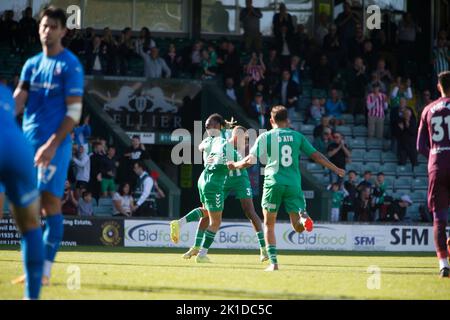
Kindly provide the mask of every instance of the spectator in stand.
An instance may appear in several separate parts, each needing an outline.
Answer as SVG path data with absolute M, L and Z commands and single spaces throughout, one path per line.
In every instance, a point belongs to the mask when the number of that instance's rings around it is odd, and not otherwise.
M 413 203 L 411 199 L 408 195 L 404 195 L 399 199 L 394 201 L 389 207 L 387 211 L 387 215 L 386 220 L 389 221 L 396 222 L 403 221 L 407 213 L 407 208 L 413 204 L 411 203 Z
M 69 49 L 71 51 L 76 55 L 79 57 L 85 54 L 86 45 L 85 42 L 83 35 L 80 29 L 74 29 L 69 32 L 68 30 L 68 34 L 71 35 L 70 40 L 66 45 Z
M 380 91 L 380 87 L 376 82 L 372 87 L 372 92 L 368 95 L 367 100 L 367 107 L 368 113 L 367 117 L 368 121 L 368 137 L 371 138 L 375 137 L 379 139 L 383 139 L 385 112 L 388 107 L 387 96 Z
M 289 68 L 291 57 L 294 54 L 295 50 L 294 45 L 295 47 L 294 39 L 293 35 L 288 32 L 288 30 L 287 26 L 282 26 L 280 35 L 276 39 L 277 51 L 280 58 L 281 66 L 282 69 Z
M 328 34 L 329 24 L 329 19 L 328 15 L 324 12 L 319 13 L 319 24 L 316 29 L 314 38 L 318 46 L 321 47 L 323 46 L 325 36 Z
M 139 37 L 136 41 L 137 46 L 141 46 L 143 51 L 146 52 L 150 51 L 152 48 L 156 47 L 156 44 L 154 40 L 152 39 L 150 30 L 146 27 L 144 27 L 140 30 L 140 34 Z
M 171 71 L 163 58 L 159 57 L 159 48 L 154 47 L 150 50 L 150 54 L 143 51 L 142 44 L 136 43 L 136 52 L 143 58 L 144 62 L 144 76 L 148 78 L 162 78 L 164 73 L 164 78 L 171 78 Z
M 238 103 L 239 103 L 240 99 L 240 95 L 235 87 L 235 85 L 232 77 L 229 77 L 225 79 L 225 92 L 228 97 L 232 100 Z
M 319 137 L 320 138 L 322 136 L 323 132 L 326 128 L 332 129 L 330 123 L 330 118 L 327 116 L 322 116 L 321 121 L 321 123 L 314 128 L 313 133 L 313 137 L 315 138 Z
M 148 155 L 145 146 L 141 142 L 140 138 L 137 134 L 132 137 L 132 145 L 125 150 L 124 157 L 124 162 L 123 177 L 120 181 L 130 181 L 130 184 L 132 191 L 135 187 L 135 182 L 137 178 L 135 175 L 133 168 L 135 163 L 139 161 L 142 161 L 148 158 Z
M 373 49 L 373 45 L 371 41 L 366 39 L 364 43 L 362 57 L 366 66 L 367 66 L 367 70 L 368 74 L 371 74 L 377 67 L 378 55 Z
M 108 197 L 108 193 L 111 198 L 116 190 L 115 178 L 116 179 L 117 170 L 119 163 L 116 157 L 116 150 L 112 145 L 108 149 L 106 157 L 103 157 L 100 168 L 101 176 L 101 187 L 102 197 Z
M 130 217 L 135 209 L 134 200 L 131 195 L 131 191 L 130 184 L 125 182 L 119 186 L 118 191 L 114 193 L 113 200 L 113 207 L 115 216 L 121 216 Z
M 374 221 L 373 212 L 374 212 L 374 208 L 373 203 L 371 197 L 371 193 L 370 188 L 364 187 L 363 187 L 359 193 L 359 195 L 356 199 L 355 204 L 355 221 L 360 222 L 370 222 Z
M 423 109 L 428 105 L 433 102 L 433 99 L 431 97 L 431 92 L 429 89 L 425 89 L 422 93 L 422 95 L 421 99 L 418 99 L 418 104 L 416 105 L 417 115 L 417 119 L 420 119 Z
M 302 79 L 302 75 L 304 68 L 305 64 L 305 60 L 301 61 L 300 57 L 296 55 L 292 56 L 289 68 L 291 73 L 291 79 L 297 84 L 299 92 L 302 92 L 302 82 L 301 84 Z
M 4 14 L 4 18 L 2 26 L 2 28 L 4 31 L 5 39 L 9 45 L 11 52 L 18 52 L 19 48 L 19 44 L 18 42 L 20 27 L 18 22 L 14 20 L 14 11 L 12 10 L 5 10 Z
M 154 180 L 148 173 L 145 168 L 145 165 L 140 161 L 136 161 L 134 165 L 133 169 L 138 178 L 138 182 L 136 192 L 136 196 L 138 199 L 136 202 L 136 207 L 134 208 L 133 215 L 138 216 L 147 216 L 152 215 L 156 212 L 152 206 L 151 196 L 150 196 L 153 189 L 154 184 Z
M 93 216 L 94 211 L 93 208 L 92 193 L 88 191 L 83 191 L 82 196 L 78 201 L 78 215 L 81 216 Z
M 376 179 L 373 190 L 373 194 L 372 192 L 376 213 L 377 211 L 377 215 L 374 220 L 379 221 L 383 220 L 387 213 L 387 207 L 384 203 L 384 199 L 387 194 L 386 189 L 387 191 L 387 185 L 385 181 L 385 177 L 383 172 L 379 172 Z
M 74 161 L 75 167 L 76 189 L 77 195 L 81 195 L 80 190 L 83 189 L 88 189 L 89 182 L 90 178 L 90 158 L 85 151 L 83 145 L 79 145 L 77 150 L 72 160 Z
M 348 49 L 351 39 L 355 38 L 356 30 L 356 25 L 361 24 L 361 20 L 357 13 L 352 11 L 351 4 L 350 0 L 343 3 L 343 12 L 338 15 L 335 21 L 339 31 L 340 39 L 344 47 Z
M 368 188 L 370 190 L 370 194 L 373 187 L 372 178 L 372 173 L 370 170 L 366 170 L 363 175 L 363 180 L 358 184 L 357 188 L 358 192 L 361 192 L 364 188 Z
M 223 74 L 224 78 L 230 77 L 233 78 L 235 84 L 240 83 L 241 68 L 240 61 L 240 57 L 237 51 L 236 50 L 235 45 L 231 42 L 229 42 L 227 48 L 227 52 L 223 65 Z
M 349 109 L 348 111 L 354 115 L 359 114 L 365 114 L 364 110 L 366 105 L 366 87 L 368 82 L 366 70 L 362 57 L 355 58 L 353 66 L 349 73 L 349 77 L 347 80 L 347 92 L 349 96 Z
M 328 91 L 334 75 L 332 69 L 329 64 L 327 56 L 323 54 L 323 55 L 320 56 L 319 64 L 315 67 L 313 69 L 312 76 L 313 84 L 313 88 Z
M 217 65 L 213 65 L 208 50 L 203 50 L 202 53 L 202 58 L 201 62 L 202 72 L 201 78 L 202 80 L 213 79 L 216 75 L 216 73 L 212 70 L 215 70 Z
M 330 117 L 332 123 L 333 121 L 335 125 L 340 125 L 344 124 L 342 118 L 341 120 L 342 114 L 346 109 L 346 107 L 342 101 L 336 89 L 331 89 L 330 92 L 330 96 L 327 100 L 326 104 L 325 105 L 325 111 L 327 116 Z
M 327 152 L 328 157 L 331 162 L 340 168 L 345 169 L 347 163 L 351 161 L 351 152 L 345 142 L 341 133 L 335 132 L 333 135 L 333 141 L 329 144 Z M 341 177 L 330 171 L 330 183 L 338 182 L 340 186 L 343 181 Z
M 182 57 L 177 54 L 177 51 L 175 45 L 176 44 L 170 43 L 168 51 L 164 57 L 165 61 L 171 72 L 172 77 L 176 78 L 179 74 L 181 67 L 182 61 Z
M 326 55 L 330 62 L 330 67 L 332 68 L 332 72 L 336 72 L 341 64 L 343 59 L 343 55 L 344 51 L 343 50 L 341 41 L 337 32 L 337 25 L 331 24 L 329 33 L 324 37 L 323 44 L 323 51 Z
M 217 62 L 219 66 L 219 73 L 223 73 L 224 72 L 223 65 L 225 58 L 228 53 L 228 45 L 229 41 L 225 38 L 221 38 L 219 46 L 217 52 Z
M 91 166 L 90 171 L 90 175 L 89 184 L 90 182 L 89 190 L 92 191 L 93 197 L 98 201 L 100 197 L 101 193 L 101 182 L 102 178 L 101 173 L 101 167 L 104 157 L 102 144 L 98 142 L 93 142 L 93 153 L 90 157 L 90 164 Z
M 263 15 L 259 9 L 253 7 L 253 0 L 246 0 L 246 8 L 241 9 L 239 19 L 243 28 L 244 32 L 244 39 L 245 49 L 248 53 L 249 51 L 254 50 L 260 53 L 262 48 L 262 36 L 260 30 L 260 20 Z
M 22 45 L 22 49 L 27 50 L 34 45 L 38 43 L 39 40 L 38 25 L 37 21 L 33 18 L 32 7 L 27 7 L 24 11 L 22 19 L 19 22 L 20 33 L 22 38 L 21 45 Z
M 253 52 L 250 60 L 248 64 L 244 66 L 244 71 L 249 83 L 251 87 L 251 88 L 255 88 L 257 83 L 258 83 L 264 80 L 264 74 L 266 70 L 265 63 L 264 65 L 263 56 L 261 52 L 258 57 L 257 52 Z
M 272 23 L 272 27 L 273 33 L 276 39 L 280 38 L 282 34 L 282 28 L 286 26 L 287 32 L 290 36 L 294 34 L 294 25 L 292 17 L 287 11 L 286 5 L 284 3 L 280 3 L 279 8 L 279 12 L 274 15 L 273 18 Z
M 371 80 L 368 85 L 367 88 L 367 92 L 371 93 L 372 91 L 373 93 L 373 86 L 378 84 L 380 92 L 384 94 L 387 94 L 387 88 L 385 85 L 380 79 L 377 73 L 376 72 L 372 72 L 371 76 Z
M 450 70 L 450 53 L 448 49 L 448 44 L 446 38 L 440 37 L 437 42 L 437 46 L 433 50 L 432 57 L 433 73 L 432 78 L 433 88 L 436 88 L 438 81 L 437 81 L 439 73 Z M 435 95 L 437 98 L 437 90 Z
M 75 216 L 77 215 L 77 211 L 78 201 L 77 201 L 73 191 L 71 188 L 70 182 L 67 179 L 64 186 L 64 193 L 61 201 L 62 209 L 62 214 L 65 215 L 70 215 Z
M 415 61 L 417 49 L 416 46 L 416 41 L 417 33 L 420 32 L 420 29 L 413 20 L 411 12 L 405 12 L 402 19 L 399 23 L 397 33 L 397 38 L 398 42 L 397 46 L 398 50 L 397 61 L 399 61 L 400 70 L 400 75 L 405 76 L 410 76 L 411 73 L 408 66 L 411 61 Z
M 274 89 L 277 85 L 279 81 L 281 74 L 281 63 L 276 49 L 272 47 L 269 51 L 269 54 L 267 62 L 265 63 L 266 69 L 266 82 L 269 88 L 269 91 L 273 91 Z
M 305 25 L 303 24 L 297 24 L 297 29 L 293 37 L 294 49 L 293 47 L 294 53 L 294 54 L 303 57 L 305 57 L 309 49 L 311 44 L 311 40 L 309 35 L 306 31 Z
M 413 167 L 417 165 L 417 152 L 416 147 L 417 127 L 417 123 L 415 119 L 412 114 L 412 112 L 408 107 L 404 112 L 398 123 L 397 137 L 398 155 L 398 165 L 406 165 L 406 159 L 409 158 Z
M 290 120 L 294 118 L 298 102 L 298 98 L 299 94 L 297 86 L 291 79 L 291 75 L 288 69 L 282 72 L 282 80 L 277 86 L 274 92 L 274 97 L 278 100 L 280 104 L 284 106 L 288 109 L 289 116 Z
M 217 61 L 218 57 L 217 52 L 215 46 L 211 43 L 209 43 L 207 47 L 207 51 L 209 56 L 209 61 L 211 65 L 211 71 L 217 73 L 218 71 L 218 65 Z
M 331 218 L 331 222 L 338 222 L 340 219 L 340 210 L 342 206 L 344 197 L 344 193 L 340 190 L 340 184 L 336 182 L 331 184 L 331 189 L 332 197 Z
M 268 106 L 264 100 L 262 94 L 258 92 L 255 96 L 251 106 L 252 113 L 255 114 L 259 124 L 261 128 L 267 128 L 269 123 L 268 118 Z
M 103 29 L 103 31 L 102 44 L 105 49 L 106 47 L 106 70 L 105 74 L 108 75 L 116 75 L 117 73 L 116 61 L 117 59 L 117 50 L 118 46 L 117 42 L 114 38 L 111 31 L 108 27 L 107 27 Z
M 119 71 L 119 75 L 127 75 L 128 71 L 128 63 L 135 49 L 133 45 L 132 38 L 132 29 L 128 27 L 122 30 L 120 40 L 118 46 Z
M 323 131 L 322 135 L 319 137 L 314 138 L 313 142 L 313 146 L 319 151 L 324 154 L 326 154 L 328 150 L 328 147 L 331 140 L 332 142 L 332 132 L 330 128 L 325 128 Z
M 411 81 L 409 78 L 404 82 L 401 77 L 397 77 L 395 83 L 393 87 L 390 96 L 391 102 L 391 106 L 393 110 L 394 113 L 394 109 L 399 107 L 400 103 L 400 99 L 403 98 L 407 100 L 411 100 L 413 99 L 413 95 L 411 85 Z
M 107 66 L 107 47 L 103 45 L 100 36 L 96 35 L 93 39 L 91 43 L 88 43 L 85 54 L 86 60 L 86 74 L 90 75 L 91 74 L 95 76 L 100 75 L 106 74 Z
M 353 170 L 348 170 L 348 179 L 344 182 L 343 187 L 344 193 L 345 191 L 345 196 L 343 200 L 341 220 L 344 221 L 353 221 L 354 217 L 354 208 L 356 200 L 358 194 L 357 187 L 357 173 Z
M 386 63 L 385 59 L 382 58 L 378 60 L 377 65 L 375 72 L 377 76 L 379 81 L 381 81 L 384 85 L 385 90 L 382 90 L 383 93 L 386 93 L 386 89 L 389 88 L 390 84 L 392 83 L 393 79 L 392 75 L 389 69 L 386 68 Z
M 354 61 L 355 58 L 363 55 L 364 44 L 366 40 L 363 30 L 362 25 L 358 23 L 356 26 L 356 33 L 354 38 L 350 40 L 349 45 L 347 49 L 347 57 L 349 61 Z
M 320 101 L 317 97 L 313 97 L 311 103 L 311 105 L 309 109 L 309 114 L 313 121 L 315 125 L 316 126 L 320 125 L 321 120 L 325 113 L 325 108 L 320 105 Z

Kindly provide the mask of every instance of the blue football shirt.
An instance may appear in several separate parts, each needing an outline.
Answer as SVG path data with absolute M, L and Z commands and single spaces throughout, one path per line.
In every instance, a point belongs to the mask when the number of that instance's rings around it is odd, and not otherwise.
M 27 60 L 22 70 L 20 81 L 26 82 L 30 83 L 28 99 L 25 107 L 23 123 L 23 128 L 24 134 L 27 139 L 35 148 L 40 146 L 46 142 L 52 134 L 56 133 L 62 123 L 67 111 L 66 98 L 70 96 L 83 96 L 83 78 L 84 74 L 82 66 L 77 57 L 67 49 L 65 49 L 55 56 L 47 56 L 41 53 Z M 68 135 L 62 144 L 70 143 L 70 136 Z

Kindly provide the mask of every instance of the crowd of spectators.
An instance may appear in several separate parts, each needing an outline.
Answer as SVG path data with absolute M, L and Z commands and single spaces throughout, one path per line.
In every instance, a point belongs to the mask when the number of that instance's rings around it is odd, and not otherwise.
M 95 207 L 105 198 L 111 203 L 114 215 L 123 216 L 145 216 L 158 215 L 157 200 L 165 197 L 164 191 L 158 186 L 158 173 L 154 171 L 147 171 L 144 162 L 149 158 L 149 154 L 139 136 L 133 136 L 131 146 L 124 150 L 123 154 L 118 154 L 115 145 L 108 145 L 105 139 L 91 136 L 90 116 L 86 115 L 79 126 L 74 129 L 72 134 L 73 146 L 73 154 L 62 202 L 62 210 L 65 215 L 93 216 Z

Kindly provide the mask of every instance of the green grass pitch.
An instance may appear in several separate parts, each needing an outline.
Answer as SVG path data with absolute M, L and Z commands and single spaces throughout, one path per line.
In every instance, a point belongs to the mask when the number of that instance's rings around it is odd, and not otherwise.
M 64 248 L 58 253 L 57 262 L 54 266 L 51 286 L 43 288 L 42 299 L 259 299 L 450 299 L 450 279 L 440 279 L 438 275 L 438 264 L 435 255 L 431 253 L 408 254 L 402 253 L 311 252 L 295 252 L 283 251 L 279 252 L 280 271 L 271 273 L 264 272 L 265 264 L 259 263 L 257 251 L 212 249 L 209 254 L 213 264 L 199 265 L 192 260 L 182 260 L 180 249 L 128 248 L 107 248 L 80 247 L 76 248 Z M 21 255 L 17 247 L 0 246 L 0 299 L 22 299 L 23 286 L 10 284 L 10 280 L 22 273 Z M 372 274 L 367 272 L 369 266 L 376 266 L 380 269 L 379 282 Z M 79 289 L 75 276 L 71 271 L 79 269 Z M 368 284 L 373 286 L 379 283 L 379 289 L 369 289 Z M 74 290 L 68 289 L 68 283 L 72 285 Z

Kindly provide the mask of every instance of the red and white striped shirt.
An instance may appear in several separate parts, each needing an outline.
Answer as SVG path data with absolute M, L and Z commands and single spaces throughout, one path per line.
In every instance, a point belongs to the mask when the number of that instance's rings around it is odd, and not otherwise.
M 369 94 L 367 98 L 367 102 L 368 116 L 380 118 L 384 118 L 385 117 L 385 113 L 384 111 L 388 108 L 387 97 L 386 95 L 381 92 L 377 94 L 373 93 Z

